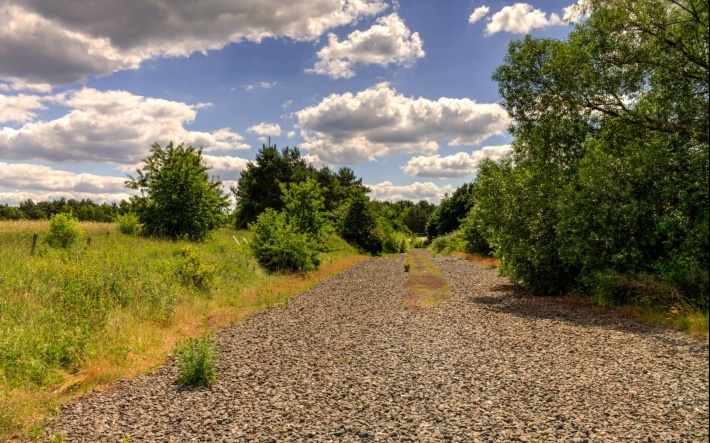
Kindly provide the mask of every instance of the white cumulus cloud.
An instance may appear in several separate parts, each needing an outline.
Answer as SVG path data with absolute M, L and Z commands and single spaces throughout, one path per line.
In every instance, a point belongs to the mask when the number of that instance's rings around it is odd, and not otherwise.
M 418 152 L 433 155 L 438 149 L 438 141 L 446 142 L 451 146 L 480 144 L 491 136 L 505 133 L 510 121 L 506 111 L 498 104 L 481 104 L 469 99 L 440 98 L 435 101 L 424 98 L 405 97 L 386 83 L 381 83 L 358 93 L 332 94 L 316 105 L 296 112 L 304 142 L 300 147 L 308 150 L 309 159 L 314 162 L 321 162 L 333 164 L 349 164 L 366 161 L 393 154 Z
M 0 78 L 21 81 L 31 84 L 65 84 L 80 81 L 88 75 L 102 75 L 125 69 L 135 69 L 145 60 L 163 56 L 183 56 L 224 47 L 228 43 L 246 40 L 256 42 L 272 37 L 285 37 L 300 41 L 314 41 L 330 29 L 356 22 L 363 17 L 377 15 L 388 7 L 382 0 L 305 0 L 297 2 L 284 2 L 280 0 L 204 0 L 198 3 L 167 0 L 98 2 L 94 0 L 7 0 L 0 4 L 0 72 Z
M 184 126 L 195 119 L 198 108 L 204 107 L 204 104 L 193 106 L 184 103 L 135 95 L 124 91 L 102 91 L 86 88 L 67 92 L 45 99 L 70 108 L 68 113 L 54 120 L 25 123 L 19 130 L 7 127 L 0 130 L 0 158 L 16 160 L 40 160 L 62 162 L 109 162 L 121 164 L 135 164 L 147 155 L 149 146 L 155 142 L 165 145 L 170 141 L 204 147 L 205 152 L 220 150 L 249 149 L 240 135 L 226 128 L 211 132 L 189 131 Z
M 441 178 L 457 178 L 472 174 L 476 171 L 481 161 L 487 158 L 493 160 L 499 160 L 510 152 L 510 145 L 501 145 L 499 146 L 487 146 L 471 153 L 460 152 L 452 155 L 442 157 L 438 155 L 428 156 L 419 156 L 411 158 L 402 169 L 406 174 L 413 176 Z
M 64 191 L 91 193 L 123 192 L 127 190 L 124 183 L 126 179 L 121 177 L 103 176 L 86 173 L 77 174 L 72 172 L 53 169 L 47 166 L 32 164 L 10 164 L 0 161 L 0 186 L 8 188 L 19 188 L 33 190 Z
M 363 65 L 373 64 L 384 66 L 389 64 L 410 65 L 417 59 L 425 56 L 422 40 L 417 32 L 412 33 L 401 19 L 396 12 L 387 16 L 378 18 L 371 28 L 364 31 L 355 31 L 350 34 L 341 42 L 336 34 L 329 34 L 327 45 L 318 51 L 317 55 L 318 59 L 313 69 L 306 69 L 307 72 L 327 75 L 333 78 L 350 78 L 355 76 L 354 66 L 358 64 Z
M 257 134 L 261 136 L 280 136 L 282 132 L 281 128 L 279 124 L 262 122 L 252 126 L 247 129 L 247 132 L 253 133 Z
M 227 156 L 215 156 L 207 154 L 202 154 L 206 164 L 212 168 L 209 172 L 212 175 L 217 175 L 224 182 L 238 180 L 240 176 L 241 171 L 246 170 L 249 160 L 237 157 Z
M 371 189 L 370 197 L 376 200 L 385 200 L 389 201 L 408 200 L 414 201 L 425 200 L 429 202 L 438 204 L 442 196 L 453 191 L 454 187 L 450 185 L 446 185 L 441 187 L 431 182 L 417 182 L 407 185 L 394 185 L 390 180 L 373 185 L 369 184 L 365 185 Z
M 21 123 L 33 120 L 36 116 L 35 110 L 46 109 L 46 106 L 42 105 L 42 96 L 21 94 L 17 95 L 6 95 L 0 94 L 0 123 L 10 122 Z
M 487 15 L 490 10 L 490 8 L 489 7 L 484 5 L 477 8 L 474 11 L 469 17 L 469 23 L 473 24 L 474 23 L 475 23 Z
M 486 27 L 486 34 L 491 35 L 498 32 L 508 32 L 521 34 L 525 34 L 535 29 L 564 24 L 564 22 L 558 14 L 552 13 L 548 17 L 546 13 L 539 9 L 535 9 L 532 5 L 525 3 L 516 3 L 513 5 L 504 7 L 489 18 Z

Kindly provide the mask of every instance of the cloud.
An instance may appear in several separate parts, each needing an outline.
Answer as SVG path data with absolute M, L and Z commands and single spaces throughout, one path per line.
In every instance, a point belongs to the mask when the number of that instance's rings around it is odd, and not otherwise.
M 474 11 L 470 16 L 469 19 L 469 23 L 473 24 L 474 23 L 475 23 L 487 15 L 490 9 L 489 7 L 484 5 L 477 8 Z
M 223 182 L 235 180 L 239 179 L 241 171 L 246 170 L 249 160 L 237 157 L 225 156 L 214 156 L 206 154 L 203 154 L 203 158 L 209 167 L 211 165 L 210 175 L 217 175 Z
M 498 160 L 510 152 L 510 145 L 503 145 L 499 146 L 488 146 L 469 154 L 464 152 L 460 152 L 449 156 L 441 157 L 439 155 L 429 156 L 421 156 L 415 157 L 409 160 L 406 165 L 401 168 L 406 174 L 413 176 L 441 178 L 456 178 L 465 176 L 474 173 L 483 159 Z
M 564 13 L 562 18 L 564 22 L 572 24 L 578 23 L 582 21 L 586 16 L 588 4 L 588 0 L 578 0 L 577 2 L 567 7 L 563 8 Z
M 268 89 L 276 85 L 278 83 L 276 82 L 271 82 L 273 83 L 265 82 L 258 82 L 255 84 L 248 84 L 242 87 L 247 91 L 250 91 L 256 88 L 264 89 Z
M 21 123 L 33 120 L 36 116 L 35 110 L 46 109 L 46 106 L 42 105 L 42 96 L 20 94 L 11 96 L 0 94 L 0 123 L 10 122 Z
M 121 164 L 135 164 L 147 155 L 149 146 L 156 141 L 163 146 L 170 141 L 204 147 L 206 152 L 218 150 L 249 149 L 249 145 L 244 144 L 242 136 L 225 127 L 212 133 L 186 130 L 184 125 L 195 120 L 197 108 L 184 103 L 140 96 L 123 91 L 103 91 L 88 88 L 64 92 L 45 100 L 71 108 L 67 114 L 54 120 L 25 123 L 20 129 L 4 128 L 0 130 L 0 158 L 18 160 L 41 160 L 61 162 L 109 162 Z
M 425 200 L 434 203 L 439 203 L 442 196 L 453 191 L 454 187 L 450 185 L 440 187 L 433 183 L 429 182 L 422 183 L 417 182 L 407 185 L 394 185 L 390 180 L 373 185 L 367 185 L 371 190 L 370 197 L 376 200 L 385 200 L 389 201 L 408 200 L 414 201 Z
M 77 174 L 69 171 L 56 170 L 46 166 L 33 164 L 11 164 L 0 162 L 0 186 L 5 188 L 35 191 L 47 191 L 90 194 L 125 193 L 127 189 L 124 182 L 127 178 L 110 176 L 103 176 L 86 173 Z
M 516 3 L 513 5 L 504 7 L 490 17 L 486 26 L 486 34 L 491 35 L 498 32 L 508 32 L 522 34 L 528 33 L 534 29 L 543 28 L 551 26 L 565 24 L 558 14 L 552 13 L 548 18 L 542 10 L 538 9 L 534 9 L 532 5 L 525 3 Z
M 391 64 L 395 64 L 408 66 L 414 63 L 416 59 L 424 57 L 425 53 L 422 47 L 423 43 L 417 32 L 413 33 L 408 29 L 396 12 L 387 16 L 378 18 L 371 28 L 365 31 L 357 30 L 351 33 L 342 41 L 332 32 L 328 37 L 328 44 L 317 52 L 318 60 L 313 69 L 307 69 L 306 72 L 328 75 L 332 78 L 350 78 L 355 76 L 354 65 L 359 64 L 364 65 L 373 64 L 384 66 Z
M 366 161 L 393 154 L 418 152 L 433 155 L 438 149 L 438 141 L 447 141 L 449 145 L 477 145 L 492 136 L 505 133 L 510 121 L 504 109 L 499 104 L 481 104 L 469 99 L 440 98 L 434 101 L 423 98 L 404 97 L 386 83 L 381 83 L 358 93 L 332 94 L 316 105 L 296 112 L 304 141 L 300 148 L 307 149 L 310 161 L 334 164 L 349 164 Z
M 257 134 L 261 136 L 280 136 L 282 131 L 279 124 L 265 123 L 263 122 L 252 126 L 247 129 L 247 132 L 253 133 Z
M 21 80 L 31 84 L 65 84 L 83 80 L 88 75 L 102 75 L 125 69 L 135 69 L 145 60 L 163 56 L 183 56 L 224 47 L 227 43 L 246 40 L 256 42 L 272 37 L 285 37 L 300 41 L 314 41 L 330 29 L 356 22 L 363 17 L 377 15 L 388 7 L 382 0 L 358 0 L 340 1 L 306 0 L 293 3 L 279 0 L 206 0 L 198 3 L 167 0 L 99 2 L 92 0 L 10 0 L 0 5 L 0 49 L 0 78 Z

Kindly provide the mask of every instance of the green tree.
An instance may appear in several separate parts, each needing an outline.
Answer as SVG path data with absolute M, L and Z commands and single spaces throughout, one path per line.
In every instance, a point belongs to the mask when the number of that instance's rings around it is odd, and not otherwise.
M 143 235 L 175 239 L 186 238 L 193 241 L 203 240 L 210 232 L 222 226 L 226 219 L 225 211 L 228 206 L 228 199 L 222 188 L 222 182 L 208 174 L 209 168 L 203 160 L 201 150 L 181 144 L 176 147 L 171 141 L 164 149 L 156 142 L 151 147 L 149 156 L 144 159 L 143 169 L 137 169 L 137 178 L 130 176 L 126 184 L 129 188 L 141 191 L 141 195 L 132 197 L 131 201 L 135 212 L 141 222 Z
M 585 3 L 588 18 L 577 25 L 565 41 L 529 38 L 511 43 L 503 64 L 494 73 L 505 107 L 515 123 L 511 126 L 513 155 L 496 166 L 483 163 L 477 176 L 472 221 L 503 263 L 502 271 L 534 291 L 559 293 L 606 270 L 632 275 L 652 272 L 682 285 L 708 267 L 708 3 L 695 0 L 618 0 L 591 0 Z
M 360 249 L 371 254 L 376 255 L 381 253 L 383 249 L 383 234 L 379 228 L 376 214 L 368 197 L 363 193 L 356 193 L 350 199 L 345 209 L 345 214 L 340 229 L 341 236 L 347 241 L 353 244 Z
M 291 225 L 296 232 L 308 235 L 319 251 L 324 248 L 330 225 L 326 216 L 323 190 L 314 179 L 308 178 L 304 182 L 300 183 L 281 184 L 283 206 L 283 211 L 287 223 Z
M 248 162 L 246 170 L 242 171 L 236 187 L 231 188 L 236 200 L 236 229 L 243 229 L 256 220 L 261 213 L 269 207 L 279 212 L 283 207 L 281 184 L 298 183 L 316 175 L 316 170 L 301 157 L 298 147 L 291 148 L 287 147 L 279 151 L 276 146 L 264 146 L 256 153 L 255 162 Z

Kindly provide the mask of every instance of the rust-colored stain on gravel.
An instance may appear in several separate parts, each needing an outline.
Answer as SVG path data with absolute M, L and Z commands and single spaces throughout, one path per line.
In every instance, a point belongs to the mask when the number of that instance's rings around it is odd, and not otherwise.
M 404 293 L 402 297 L 403 302 L 406 309 L 411 312 L 420 312 L 428 308 L 439 305 L 451 296 L 449 291 L 448 286 L 441 273 L 434 265 L 429 258 L 427 252 L 419 249 L 413 249 L 408 252 L 408 262 L 410 265 L 409 277 L 405 285 Z

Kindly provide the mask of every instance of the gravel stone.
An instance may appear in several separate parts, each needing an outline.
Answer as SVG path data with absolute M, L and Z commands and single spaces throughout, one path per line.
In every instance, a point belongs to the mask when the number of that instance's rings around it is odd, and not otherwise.
M 150 374 L 127 380 L 63 407 L 60 416 L 46 429 L 48 436 L 59 434 L 68 442 L 204 442 L 424 442 L 553 441 L 576 442 L 637 441 L 689 442 L 708 440 L 708 344 L 679 333 L 639 324 L 610 311 L 562 298 L 533 297 L 517 290 L 494 270 L 455 257 L 437 257 L 433 262 L 442 272 L 453 295 L 445 304 L 419 312 L 406 312 L 401 299 L 408 274 L 402 271 L 406 256 L 371 259 L 312 287 L 308 292 L 292 298 L 289 308 L 268 310 L 220 331 L 214 338 L 222 347 L 216 383 L 211 388 L 182 389 L 176 384 L 177 368 L 173 360 Z

